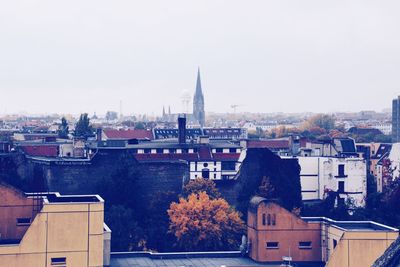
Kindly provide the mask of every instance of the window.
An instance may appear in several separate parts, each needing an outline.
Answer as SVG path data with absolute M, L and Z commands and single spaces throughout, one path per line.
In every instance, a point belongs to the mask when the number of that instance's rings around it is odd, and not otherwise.
M 299 249 L 311 249 L 312 247 L 312 242 L 310 241 L 300 241 L 299 244 Z
M 217 148 L 216 151 L 216 153 L 222 153 L 223 151 L 223 149 L 221 148 Z
M 272 217 L 272 225 L 276 225 L 276 214 L 273 214 Z
M 23 226 L 30 225 L 31 223 L 31 218 L 17 218 L 17 226 Z
M 66 257 L 58 257 L 56 258 L 51 258 L 51 266 L 66 266 Z
M 266 214 L 262 214 L 262 225 L 266 225 Z
M 277 242 L 267 242 L 266 244 L 266 248 L 269 249 L 278 249 L 279 247 L 279 243 Z
M 267 216 L 267 224 L 270 225 L 271 225 L 271 216 L 269 213 Z
M 151 153 L 151 149 L 144 149 L 144 153 L 147 154 Z
M 163 153 L 163 149 L 159 148 L 157 150 L 156 148 L 156 153 L 161 154 Z
M 345 192 L 345 182 L 343 181 L 339 181 L 338 184 L 338 192 L 341 193 Z
M 236 148 L 230 148 L 229 151 L 229 153 L 236 153 Z
M 343 164 L 339 164 L 338 167 L 338 177 L 345 177 L 345 165 Z
M 337 244 L 337 240 L 333 239 L 333 248 L 336 248 Z

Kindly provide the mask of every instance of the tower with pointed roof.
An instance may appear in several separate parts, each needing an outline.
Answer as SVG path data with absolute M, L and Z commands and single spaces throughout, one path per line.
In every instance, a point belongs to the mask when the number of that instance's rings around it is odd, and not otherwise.
M 193 104 L 193 115 L 195 119 L 200 125 L 202 127 L 204 127 L 205 123 L 205 119 L 204 102 L 204 98 L 201 85 L 200 73 L 200 69 L 198 69 L 197 79 L 196 86 L 196 90 L 194 95 Z

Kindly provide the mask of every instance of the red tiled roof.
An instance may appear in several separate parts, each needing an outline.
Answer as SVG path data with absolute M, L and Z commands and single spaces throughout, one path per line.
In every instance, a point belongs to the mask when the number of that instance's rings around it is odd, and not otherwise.
M 247 144 L 247 148 L 262 148 L 277 149 L 281 148 L 288 149 L 289 147 L 289 141 L 287 140 L 249 140 Z
M 31 145 L 27 146 L 21 146 L 22 150 L 28 155 L 33 156 L 52 157 L 56 157 L 58 156 L 59 146 L 57 145 Z
M 213 159 L 216 161 L 237 161 L 239 159 L 240 155 L 239 153 L 214 153 L 213 155 Z
M 201 146 L 203 147 L 199 147 L 199 153 L 198 151 L 199 157 L 200 159 L 205 161 L 206 160 L 213 160 L 212 155 L 210 149 L 210 147 L 209 146 L 205 147 Z
M 105 135 L 106 135 L 108 139 L 126 139 L 124 140 L 131 139 L 148 139 L 152 140 L 153 139 L 153 135 L 151 131 L 149 130 L 140 129 L 130 130 L 124 130 L 108 129 L 104 129 L 103 131 Z

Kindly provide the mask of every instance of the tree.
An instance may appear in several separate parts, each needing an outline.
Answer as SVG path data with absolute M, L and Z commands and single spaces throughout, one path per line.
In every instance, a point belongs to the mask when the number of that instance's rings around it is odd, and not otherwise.
M 335 120 L 333 116 L 325 114 L 318 114 L 311 117 L 305 122 L 303 126 L 304 130 L 309 130 L 316 127 L 324 129 L 327 131 L 329 131 L 335 127 Z
M 106 120 L 111 121 L 109 120 L 114 120 L 118 119 L 118 113 L 114 111 L 107 111 L 106 114 Z
M 204 192 L 197 194 L 191 194 L 188 199 L 180 198 L 178 203 L 172 203 L 168 212 L 170 222 L 169 231 L 175 235 L 177 241 L 176 246 L 180 249 L 188 251 L 225 250 L 238 249 L 241 241 L 241 236 L 244 232 L 245 227 L 243 222 L 240 218 L 240 214 L 232 208 L 229 205 L 223 198 L 216 199 L 212 199 Z
M 62 117 L 61 122 L 61 124 L 58 129 L 58 134 L 59 138 L 66 139 L 68 138 L 69 130 L 68 122 L 67 121 L 65 117 Z
M 175 240 L 174 236 L 168 231 L 169 221 L 169 217 L 167 211 L 169 208 L 171 203 L 178 201 L 178 197 L 176 192 L 170 191 L 158 191 L 153 194 L 153 198 L 149 201 L 145 214 L 145 219 L 143 223 L 143 227 L 145 232 L 147 243 L 147 247 L 152 250 L 155 250 L 160 252 L 171 251 L 172 245 Z
M 137 222 L 136 222 L 133 210 L 125 207 L 121 205 L 114 205 L 109 208 L 105 213 L 105 221 L 112 230 L 112 235 L 111 244 L 113 251 L 122 251 L 143 250 L 145 246 L 143 230 L 139 227 Z
M 206 192 L 208 196 L 212 199 L 216 199 L 221 197 L 221 196 L 217 189 L 215 184 L 212 180 L 201 178 L 197 178 L 194 180 L 192 180 L 184 186 L 183 190 L 182 195 L 186 198 L 193 193 L 198 194 L 201 192 Z
M 83 113 L 85 114 L 81 114 L 79 119 L 75 127 L 75 131 L 74 135 L 77 137 L 82 137 L 86 138 L 93 135 L 93 129 L 90 124 L 90 120 L 87 113 Z
M 135 125 L 135 129 L 145 129 L 145 126 L 143 122 L 137 122 Z
M 296 159 L 282 159 L 268 149 L 260 148 L 251 148 L 247 150 L 247 154 L 241 166 L 241 170 L 237 177 L 236 182 L 235 189 L 237 197 L 235 207 L 246 217 L 247 212 L 250 200 L 254 195 L 259 195 L 265 193 L 264 196 L 278 200 L 282 206 L 289 210 L 303 206 L 302 202 L 300 176 L 300 166 Z
M 270 177 L 266 176 L 265 175 L 262 179 L 261 184 L 258 189 L 258 195 L 265 198 L 269 199 L 274 198 L 276 197 L 275 193 L 275 189 L 273 185 L 271 183 Z

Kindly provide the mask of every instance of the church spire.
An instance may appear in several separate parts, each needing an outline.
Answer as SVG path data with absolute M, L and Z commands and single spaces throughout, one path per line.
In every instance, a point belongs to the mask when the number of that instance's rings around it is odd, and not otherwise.
M 204 98 L 202 90 L 200 74 L 200 68 L 198 68 L 197 79 L 196 84 L 196 88 L 193 101 L 193 115 L 194 117 L 200 125 L 202 127 L 204 127 L 205 123 L 205 119 L 204 102 Z
M 196 88 L 195 95 L 200 94 L 198 95 L 203 95 L 202 91 L 201 82 L 200 73 L 200 69 L 198 66 L 197 80 L 196 84 Z

